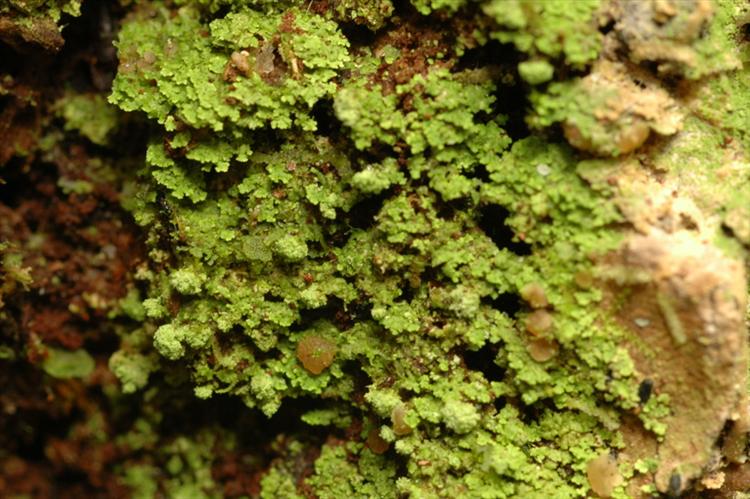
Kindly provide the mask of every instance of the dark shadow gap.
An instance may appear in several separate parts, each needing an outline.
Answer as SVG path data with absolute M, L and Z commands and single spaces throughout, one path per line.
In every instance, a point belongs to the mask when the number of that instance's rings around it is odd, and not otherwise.
M 503 127 L 510 138 L 514 141 L 530 136 L 530 131 L 525 119 L 528 109 L 527 86 L 523 84 L 517 69 L 518 65 L 521 61 L 519 53 L 512 44 L 502 44 L 495 40 L 490 40 L 485 45 L 467 50 L 460 58 L 454 71 L 481 70 L 488 71 L 497 86 L 493 108 L 489 116 L 484 117 L 483 121 L 501 115 L 505 116 L 507 120 Z
M 341 135 L 342 125 L 336 116 L 333 106 L 333 99 L 322 99 L 315 103 L 310 113 L 317 125 L 316 134 L 328 137 L 336 137 Z
M 467 368 L 471 370 L 481 372 L 487 381 L 502 381 L 505 377 L 507 371 L 495 363 L 497 355 L 498 345 L 486 344 L 477 351 L 467 351 L 463 353 L 463 359 Z
M 494 298 L 486 297 L 482 299 L 482 303 L 491 307 L 496 310 L 502 312 L 510 317 L 514 317 L 523 307 L 523 303 L 519 295 L 512 293 L 502 293 Z
M 349 42 L 354 51 L 355 50 L 361 47 L 368 47 L 373 45 L 376 39 L 377 35 L 366 26 L 351 22 L 349 23 L 340 23 L 339 26 L 342 32 Z
M 510 213 L 507 209 L 499 205 L 485 205 L 479 209 L 480 215 L 479 226 L 496 245 L 499 249 L 506 249 L 520 256 L 527 256 L 531 254 L 531 246 L 519 240 L 511 228 L 507 226 L 505 222 Z
M 363 230 L 371 229 L 376 224 L 376 217 L 382 208 L 385 201 L 393 195 L 393 189 L 388 189 L 376 195 L 367 197 L 356 203 L 349 211 L 349 218 L 348 222 L 351 227 Z

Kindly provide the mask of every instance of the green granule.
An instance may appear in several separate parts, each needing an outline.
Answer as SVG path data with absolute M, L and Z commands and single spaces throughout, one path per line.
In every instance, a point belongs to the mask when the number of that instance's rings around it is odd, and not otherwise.
M 81 349 L 72 351 L 54 348 L 47 348 L 47 356 L 42 365 L 45 372 L 55 378 L 65 379 L 70 378 L 83 378 L 89 376 L 95 368 L 95 361 L 86 350 Z
M 598 21 L 597 12 L 605 3 L 600 0 L 581 0 L 573 1 L 557 0 L 540 2 L 525 0 L 490 0 L 482 4 L 483 11 L 497 23 L 497 27 L 490 31 L 490 36 L 504 43 L 513 43 L 520 52 L 554 59 L 562 58 L 565 63 L 575 68 L 591 63 L 595 60 L 601 47 L 601 36 L 598 30 Z
M 101 94 L 85 95 L 81 94 L 62 99 L 59 113 L 66 121 L 65 130 L 75 130 L 95 144 L 100 145 L 107 145 L 109 136 L 117 127 L 119 122 L 117 109 L 107 103 L 105 98 Z

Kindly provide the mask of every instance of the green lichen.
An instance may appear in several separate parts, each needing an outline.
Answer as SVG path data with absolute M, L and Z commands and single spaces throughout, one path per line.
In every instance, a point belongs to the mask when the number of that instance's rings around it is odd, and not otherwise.
M 363 24 L 374 30 L 381 28 L 392 14 L 394 9 L 393 4 L 391 0 L 339 0 L 333 5 L 333 10 L 337 19 L 343 21 L 352 21 L 358 24 Z
M 55 52 L 60 50 L 64 42 L 61 32 L 64 26 L 63 22 L 63 16 L 79 16 L 81 12 L 81 0 L 8 0 L 0 3 L 0 39 L 9 45 L 24 47 L 35 46 L 51 52 Z
M 72 378 L 83 378 L 89 376 L 95 368 L 95 361 L 87 351 L 82 349 L 71 351 L 49 347 L 47 349 L 47 356 L 42 365 L 42 367 L 46 373 L 55 378 L 65 379 Z
M 616 247 L 619 239 L 607 226 L 620 220 L 614 205 L 577 175 L 571 150 L 534 140 L 522 141 L 503 157 L 508 140 L 497 121 L 476 124 L 472 116 L 489 109 L 488 85 L 465 84 L 440 71 L 424 79 L 416 76 L 408 92 L 420 86 L 415 108 L 445 116 L 429 127 L 406 114 L 403 120 L 409 154 L 405 177 L 392 162 L 376 167 L 393 179 L 372 185 L 372 167 L 356 173 L 347 160 L 335 157 L 326 141 L 310 139 L 305 147 L 287 145 L 253 156 L 231 189 L 209 193 L 195 205 L 172 201 L 165 211 L 155 193 L 144 193 L 134 210 L 138 222 L 179 232 L 171 246 L 179 269 L 168 279 L 152 275 L 151 316 L 168 321 L 154 332 L 154 347 L 168 360 L 187 359 L 199 397 L 226 392 L 240 395 L 246 404 L 272 414 L 285 399 L 314 394 L 348 400 L 354 387 L 341 367 L 355 361 L 372 380 L 394 377 L 387 399 L 374 384 L 365 396 L 381 419 L 388 419 L 396 406 L 405 403 L 414 408 L 407 417 L 414 434 L 397 439 L 396 451 L 410 458 L 410 475 L 398 481 L 399 491 L 434 495 L 442 488 L 459 492 L 469 483 L 475 492 L 505 480 L 503 498 L 529 489 L 528 478 L 534 459 L 517 447 L 499 448 L 498 453 L 514 452 L 520 464 L 500 471 L 482 464 L 474 450 L 502 437 L 500 418 L 510 418 L 523 428 L 516 412 L 496 413 L 491 402 L 505 396 L 528 405 L 550 400 L 571 419 L 585 415 L 600 437 L 615 443 L 616 412 L 599 404 L 599 396 L 623 407 L 635 407 L 637 397 L 630 371 L 624 370 L 613 380 L 605 379 L 606 366 L 617 363 L 616 332 L 596 323 L 604 319 L 593 310 L 582 316 L 579 306 L 600 300 L 597 290 L 580 290 L 573 281 L 575 272 L 590 265 L 580 255 Z M 513 318 L 483 302 L 506 292 L 516 292 L 529 281 L 543 282 L 556 312 L 556 339 L 577 354 L 543 365 L 532 361 Z M 507 222 L 536 249 L 534 257 L 522 257 L 498 246 L 478 227 L 482 203 L 502 206 L 516 213 Z M 321 373 L 308 373 L 297 361 L 294 348 L 303 337 L 329 337 L 337 346 L 336 361 Z M 348 213 L 356 201 L 402 184 L 403 188 L 386 199 L 369 231 L 350 227 L 339 233 L 327 220 L 348 220 L 357 212 Z M 454 349 L 478 349 L 488 344 L 498 351 L 495 362 L 513 374 L 505 382 L 491 382 L 464 367 Z M 339 302 L 344 310 L 371 309 L 357 314 L 353 326 L 336 325 L 327 321 L 307 322 L 304 314 Z M 484 183 L 459 175 L 444 185 L 434 181 L 435 170 L 456 160 L 469 172 L 481 165 L 491 177 Z M 472 208 L 446 217 L 437 211 L 442 202 L 460 198 L 465 198 Z M 457 466 L 471 475 L 451 481 L 437 480 L 438 471 Z M 178 313 L 169 314 L 165 288 L 182 296 Z M 565 479 L 549 468 L 549 490 L 564 486 Z M 337 111 L 354 130 L 366 130 L 357 119 L 346 120 L 347 111 L 337 102 Z M 331 494 L 323 481 L 310 480 L 321 494 Z M 564 446 L 558 452 L 572 463 L 571 450 Z M 542 270 L 553 265 L 559 271 L 543 278 Z M 375 137 L 358 143 L 364 150 L 373 146 Z M 445 447 L 466 449 L 459 459 Z M 288 487 L 278 476 L 269 487 Z M 586 448 L 591 454 L 598 448 L 591 440 Z M 585 491 L 584 477 L 573 490 Z M 336 248 L 328 242 L 339 238 L 344 242 Z M 581 324 L 589 324 L 589 331 L 581 335 Z M 548 222 L 534 224 L 542 213 Z M 388 144 L 388 131 L 378 139 Z
M 428 15 L 434 11 L 444 10 L 452 13 L 466 5 L 467 1 L 465 0 L 411 0 L 411 4 L 416 8 L 418 12 L 424 15 Z
M 24 266 L 22 255 L 18 249 L 7 242 L 4 241 L 0 243 L 0 313 L 2 313 L 5 296 L 10 296 L 19 289 L 23 289 L 32 283 L 31 268 Z
M 316 124 L 309 114 L 316 102 L 334 93 L 336 87 L 332 80 L 348 59 L 347 42 L 337 30 L 336 25 L 304 11 L 291 10 L 270 16 L 251 10 L 231 13 L 203 27 L 196 12 L 185 6 L 175 18 L 163 9 L 156 15 L 126 25 L 119 35 L 120 69 L 109 100 L 127 110 L 141 110 L 165 126 L 166 136 L 150 144 L 146 162 L 155 167 L 151 175 L 178 199 L 188 198 L 197 203 L 206 197 L 201 171 L 227 171 L 231 160 L 246 162 L 254 146 L 248 131 L 268 126 L 277 129 L 296 127 L 314 131 Z M 239 56 L 248 65 L 238 69 L 235 62 Z M 191 36 L 202 31 L 206 36 Z M 321 198 L 323 206 L 330 202 Z
M 0 7 L 0 14 L 6 14 L 14 16 L 45 16 L 50 18 L 55 22 L 59 21 L 63 14 L 75 16 L 80 15 L 81 0 L 9 0 Z
M 151 497 L 155 494 L 162 493 L 179 499 L 208 499 L 222 497 L 221 493 L 211 476 L 210 464 L 213 459 L 213 451 L 220 446 L 227 452 L 231 452 L 234 444 L 217 429 L 211 429 L 190 437 L 184 436 L 177 437 L 156 452 L 157 463 L 144 463 L 127 466 L 122 472 L 123 480 L 132 490 L 135 497 Z
M 643 150 L 661 176 L 676 175 L 703 211 L 720 215 L 744 244 L 742 196 L 729 193 L 748 173 L 739 166 L 729 173 L 707 165 L 728 133 L 743 143 L 743 71 L 721 74 L 699 63 L 709 77 L 695 92 L 736 92 L 722 106 L 733 111 L 727 118 L 702 103 L 691 106 L 655 73 L 622 59 L 628 51 L 605 50 L 605 43 L 626 43 L 598 30 L 616 6 L 606 2 L 480 2 L 411 2 L 420 14 L 435 22 L 465 15 L 478 51 L 489 38 L 512 44 L 515 56 L 498 69 L 448 63 L 437 57 L 396 83 L 386 69 L 409 51 L 383 42 L 400 19 L 390 2 L 340 2 L 328 9 L 265 2 L 144 2 L 125 20 L 117 42 L 121 63 L 110 100 L 125 112 L 137 111 L 155 125 L 142 166 L 128 179 L 122 202 L 145 232 L 148 261 L 137 270 L 138 286 L 120 304 L 122 314 L 138 322 L 109 361 L 125 392 L 150 397 L 163 383 L 154 373 L 168 373 L 168 384 L 188 387 L 198 399 L 236 398 L 270 417 L 301 399 L 314 402 L 298 418 L 329 436 L 314 443 L 302 431 L 278 437 L 272 447 L 276 456 L 260 479 L 261 497 L 583 497 L 590 492 L 586 463 L 611 451 L 627 449 L 626 425 L 634 425 L 657 445 L 675 433 L 665 422 L 674 412 L 675 398 L 665 392 L 640 400 L 641 371 L 633 352 L 636 336 L 620 315 L 633 290 L 650 282 L 648 273 L 617 262 L 633 234 L 653 229 L 638 224 L 638 184 L 629 177 L 633 152 Z M 129 484 L 163 465 L 169 476 L 161 487 L 169 495 L 215 496 L 209 465 L 209 437 L 177 437 L 156 462 L 123 470 Z M 525 85 L 531 108 L 506 114 L 509 85 Z M 629 474 L 660 471 L 664 464 L 649 454 L 621 464 Z M 127 438 L 146 447 L 155 432 L 133 430 Z M 353 35 L 349 21 L 367 25 L 375 34 Z M 544 300 L 527 299 L 531 284 L 543 290 Z M 613 498 L 633 493 L 624 482 L 614 488 Z M 727 8 L 720 8 L 714 22 L 727 27 Z M 676 310 L 664 314 L 667 327 L 678 323 Z M 684 68 L 669 74 L 688 79 L 698 76 Z M 721 174 L 736 180 L 714 190 Z M 648 150 L 650 133 L 665 142 Z M 520 295 L 527 300 L 516 307 L 506 304 Z M 544 327 L 534 326 L 534 313 L 545 318 Z M 735 255 L 745 255 L 740 243 L 731 242 Z M 554 138 L 559 125 L 568 144 Z M 533 130 L 520 132 L 524 117 Z M 709 40 L 717 34 L 709 17 Z
M 131 353 L 120 350 L 111 356 L 109 362 L 109 368 L 121 382 L 123 393 L 132 393 L 146 386 L 151 373 L 156 370 L 158 364 L 157 359 L 153 356 L 148 357 L 139 353 Z
M 316 491 L 316 495 L 322 499 L 333 499 L 341 497 L 364 498 L 374 497 L 391 498 L 397 497 L 393 484 L 396 474 L 395 463 L 382 456 L 378 456 L 360 444 L 349 443 L 344 445 L 330 446 L 323 446 L 321 454 L 315 463 L 315 472 L 306 482 Z
M 734 18 L 740 11 L 738 4 L 728 1 L 689 0 L 661 4 L 657 1 L 626 1 L 621 3 L 617 29 L 629 51 L 630 58 L 635 62 L 650 61 L 657 63 L 659 73 L 678 73 L 692 79 L 701 78 L 705 75 L 738 68 L 737 47 L 732 38 L 732 33 L 735 28 Z
M 526 0 L 489 0 L 482 5 L 483 11 L 497 23 L 497 28 L 490 32 L 491 37 L 505 43 L 513 43 L 518 50 L 532 56 L 542 56 L 553 60 L 561 59 L 573 67 L 581 67 L 595 61 L 601 47 L 601 37 L 598 31 L 597 11 L 603 3 L 599 0 L 580 0 L 572 2 L 561 0 L 539 2 Z
M 163 7 L 151 15 L 142 13 L 143 19 L 125 24 L 119 36 L 120 67 L 110 100 L 125 110 L 138 110 L 157 120 L 169 131 L 176 131 L 186 125 L 194 129 L 209 128 L 230 141 L 243 139 L 243 131 L 269 126 L 279 129 L 288 129 L 294 125 L 310 130 L 315 129 L 315 123 L 308 114 L 317 101 L 333 94 L 335 85 L 332 80 L 348 60 L 347 43 L 335 25 L 303 10 L 291 10 L 270 16 L 251 10 L 230 13 L 204 27 L 193 9 L 184 6 L 173 18 Z M 183 131 L 188 135 L 175 134 L 173 148 L 181 148 L 201 139 Z M 231 61 L 232 53 L 247 52 L 248 70 L 235 68 Z M 193 146 L 189 148 L 195 157 L 190 159 L 203 162 Z
M 548 62 L 544 60 L 532 60 L 519 63 L 518 68 L 519 74 L 523 80 L 532 85 L 536 85 L 545 83 L 551 80 L 554 74 L 554 67 Z
M 109 136 L 118 127 L 119 119 L 116 108 L 107 103 L 105 98 L 101 94 L 88 95 L 79 94 L 66 98 L 61 101 L 59 113 L 65 121 L 65 130 L 75 130 L 95 144 L 100 145 L 107 145 Z

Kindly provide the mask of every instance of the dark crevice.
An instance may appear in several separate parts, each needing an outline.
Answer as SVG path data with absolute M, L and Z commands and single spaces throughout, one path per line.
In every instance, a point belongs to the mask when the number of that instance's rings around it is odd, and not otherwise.
M 316 122 L 317 126 L 316 134 L 328 137 L 336 137 L 341 135 L 342 125 L 336 116 L 333 107 L 333 101 L 330 99 L 321 99 L 312 107 L 311 115 Z
M 366 26 L 351 22 L 349 23 L 343 23 L 339 24 L 340 29 L 355 51 L 358 47 L 368 47 L 374 44 L 377 35 Z
M 494 298 L 485 297 L 482 301 L 482 303 L 491 307 L 496 310 L 502 312 L 510 317 L 514 317 L 519 312 L 523 306 L 520 296 L 514 293 L 502 293 Z
M 393 457 L 396 467 L 395 479 L 397 480 L 403 477 L 408 477 L 409 474 L 408 469 L 409 460 L 409 456 L 398 453 L 396 453 Z
M 158 432 L 167 439 L 171 436 L 195 433 L 196 428 L 218 425 L 225 428 L 237 430 L 240 437 L 240 445 L 245 445 L 248 451 L 254 453 L 263 448 L 280 434 L 295 435 L 306 435 L 305 440 L 313 440 L 320 446 L 325 439 L 317 437 L 300 418 L 304 413 L 321 407 L 325 402 L 313 397 L 301 397 L 282 403 L 277 412 L 268 418 L 259 411 L 248 409 L 239 398 L 228 395 L 214 395 L 210 400 L 200 400 L 190 396 L 188 386 L 183 389 L 175 390 L 165 396 L 159 405 L 160 410 L 164 413 L 163 424 Z M 183 418 L 184 414 L 191 414 L 190 418 Z
M 3 182 L 0 182 L 0 203 L 16 211 L 21 203 L 35 197 L 44 195 L 39 190 L 40 186 L 49 182 L 53 183 L 56 179 L 57 173 L 55 166 L 47 163 L 36 163 L 30 172 L 24 165 L 22 158 L 12 158 L 10 162 L 6 164 L 2 171 Z M 38 227 L 38 220 L 31 219 L 28 226 L 35 232 Z
M 611 32 L 612 32 L 616 24 L 615 20 L 611 19 L 607 23 L 600 26 L 599 28 L 599 32 L 604 35 L 606 35 Z
M 501 411 L 507 404 L 508 403 L 506 397 L 497 397 L 493 402 L 494 407 L 497 412 Z
M 506 225 L 505 221 L 509 215 L 509 211 L 505 208 L 499 205 L 486 205 L 480 208 L 480 215 L 479 226 L 494 243 L 499 249 L 506 249 L 520 256 L 526 256 L 531 254 L 531 246 L 519 240 L 511 228 Z
M 437 209 L 437 216 L 445 220 L 452 220 L 457 213 L 469 211 L 473 208 L 474 203 L 470 197 L 463 197 L 448 201 L 442 201 L 442 199 L 438 198 Z
M 393 17 L 409 17 L 422 16 L 415 9 L 411 2 L 408 0 L 393 0 L 392 3 L 394 7 Z
M 497 84 L 495 95 L 496 99 L 489 117 L 500 115 L 507 117 L 507 121 L 502 127 L 513 141 L 521 139 L 530 135 L 530 131 L 525 119 L 528 106 L 525 86 L 518 84 L 521 80 L 517 68 L 518 64 L 521 60 L 518 53 L 512 45 L 492 40 L 482 46 L 468 50 L 462 56 L 455 68 L 456 71 L 472 70 L 481 68 L 488 69 L 492 78 Z M 505 83 L 510 80 L 511 84 Z
M 367 404 L 364 397 L 368 390 L 368 387 L 372 385 L 373 381 L 369 374 L 365 372 L 361 364 L 354 360 L 348 360 L 343 362 L 342 369 L 353 382 L 354 387 L 350 397 L 350 401 L 357 405 L 359 409 L 366 408 Z
M 349 212 L 349 225 L 354 228 L 365 230 L 372 228 L 376 222 L 376 216 L 380 211 L 386 199 L 393 195 L 393 189 L 389 189 L 377 195 L 365 198 L 361 200 L 352 207 Z
M 528 110 L 527 100 L 527 96 L 523 85 L 506 86 L 504 85 L 499 86 L 496 92 L 496 100 L 494 106 L 495 113 L 506 116 L 507 120 L 503 126 L 504 129 L 513 142 L 530 136 L 531 132 L 526 121 L 526 114 Z M 520 82 L 520 77 L 516 75 L 515 80 Z
M 65 44 L 57 60 L 78 62 L 73 66 L 74 72 L 67 77 L 65 81 L 71 81 L 79 90 L 106 91 L 110 89 L 118 66 L 117 53 L 113 43 L 118 22 L 124 12 L 115 2 L 84 2 L 82 6 L 81 17 L 77 19 L 72 19 L 69 25 L 64 29 Z
M 727 225 L 722 223 L 721 228 L 722 234 L 727 237 L 733 239 L 738 239 L 733 229 Z
M 85 342 L 86 351 L 95 357 L 100 357 L 107 359 L 120 347 L 120 338 L 113 334 L 102 334 L 100 335 L 89 335 Z M 72 326 L 83 328 L 87 326 L 86 322 L 81 321 L 80 326 L 74 322 Z M 131 327 L 129 323 L 127 327 Z
M 414 300 L 415 296 L 416 289 L 411 286 L 406 285 L 401 287 L 401 293 L 399 297 L 399 301 L 411 304 L 412 300 Z
M 500 381 L 505 378 L 506 372 L 503 368 L 496 364 L 498 345 L 486 344 L 477 351 L 468 351 L 464 352 L 463 357 L 464 362 L 467 368 L 471 370 L 481 372 L 487 381 Z
M 340 248 L 344 247 L 347 243 L 351 235 L 351 229 L 344 226 L 345 227 L 336 227 L 328 228 L 326 235 L 326 243 L 327 247 Z M 321 247 L 321 245 L 316 244 L 315 247 Z M 336 218 L 339 218 L 338 213 Z
M 88 477 L 85 472 L 81 470 L 71 469 L 64 469 L 56 476 L 57 485 L 65 488 L 75 484 L 86 484 L 88 481 Z
M 476 179 L 483 183 L 490 182 L 490 176 L 485 165 L 483 164 L 477 163 L 471 171 L 465 173 L 465 177 L 472 179 Z
M 455 216 L 456 210 L 452 203 L 460 202 L 462 200 L 454 200 L 451 202 L 441 202 L 442 200 L 438 197 L 438 202 L 436 208 L 436 214 L 438 218 L 445 220 L 450 220 Z
M 346 309 L 345 304 L 340 298 L 329 296 L 327 302 L 324 306 L 312 309 L 304 309 L 300 310 L 300 318 L 298 322 L 289 329 L 295 331 L 303 331 L 311 327 L 317 322 L 321 320 L 329 321 L 342 331 L 352 327 L 353 321 Z
M 23 459 L 36 460 L 43 460 L 45 456 L 45 446 L 48 438 L 65 438 L 72 423 L 81 416 L 76 410 L 66 414 L 61 414 L 51 410 L 47 411 L 41 404 L 48 394 L 43 391 L 43 374 L 30 366 L 11 362 L 1 362 L 0 367 L 0 379 L 6 395 L 18 391 L 24 394 L 25 407 L 20 407 L 12 413 L 7 413 L 0 416 L 0 426 L 4 431 L 0 439 L 0 447 L 9 452 L 14 452 Z
M 543 415 L 548 411 L 555 411 L 551 401 L 543 400 L 530 405 L 524 404 L 521 400 L 515 399 L 514 403 L 519 411 L 521 421 L 527 425 L 532 425 L 538 423 Z
M 15 51 L 9 46 L 0 41 L 0 72 L 16 74 L 21 70 L 24 59 L 23 57 L 19 57 Z
M 484 45 L 466 50 L 460 58 L 455 68 L 456 71 L 460 71 L 484 68 L 498 68 L 502 67 L 513 68 L 520 61 L 519 54 L 514 48 L 512 44 L 503 44 L 495 40 L 490 40 Z
M 213 13 L 211 17 L 214 19 L 222 19 L 226 17 L 232 10 L 230 5 L 220 5 L 217 10 Z
M 362 165 L 375 164 L 383 161 L 388 158 L 395 158 L 404 164 L 408 154 L 408 146 L 398 150 L 396 149 L 402 145 L 392 146 L 375 140 L 370 147 L 362 151 L 357 151 L 349 156 L 353 165 L 359 164 Z M 351 138 L 347 133 L 338 138 L 341 142 L 346 141 L 346 145 L 345 149 L 354 150 L 355 146 Z
M 724 425 L 716 441 L 716 448 L 722 449 L 725 443 L 728 436 L 731 432 L 733 427 L 738 423 L 731 420 L 727 420 Z
M 128 157 L 145 161 L 145 153 L 149 139 L 152 136 L 149 130 L 150 127 L 146 121 L 136 113 L 129 115 L 123 115 L 121 118 L 121 125 L 113 131 L 110 142 L 111 144 L 110 149 L 112 149 L 121 157 Z

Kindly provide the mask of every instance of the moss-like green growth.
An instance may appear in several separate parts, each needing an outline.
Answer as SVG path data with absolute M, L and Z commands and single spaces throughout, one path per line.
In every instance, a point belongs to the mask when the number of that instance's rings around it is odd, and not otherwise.
M 197 12 L 189 7 L 181 8 L 174 17 L 163 8 L 138 14 L 144 19 L 126 23 L 119 37 L 120 67 L 110 100 L 126 110 L 140 110 L 161 123 L 169 131 L 176 131 L 174 149 L 183 148 L 191 144 L 187 157 L 203 163 L 211 162 L 202 156 L 209 152 L 200 147 L 200 138 L 184 130 L 185 125 L 194 129 L 206 128 L 223 134 L 230 141 L 243 139 L 242 130 L 269 126 L 279 129 L 288 129 L 294 125 L 310 130 L 316 127 L 308 112 L 317 101 L 332 94 L 335 89 L 332 79 L 348 60 L 347 41 L 338 31 L 336 25 L 303 10 L 293 10 L 271 15 L 249 10 L 231 13 L 206 25 L 201 24 Z
M 392 14 L 394 9 L 393 4 L 391 0 L 339 0 L 333 7 L 336 18 L 342 21 L 352 21 L 358 24 L 363 24 L 374 30 L 381 28 Z
M 23 266 L 23 258 L 19 251 L 7 242 L 0 242 L 0 314 L 3 314 L 4 297 L 9 296 L 33 282 L 30 273 L 31 269 Z
M 73 351 L 51 348 L 47 348 L 47 357 L 42 364 L 42 367 L 46 373 L 55 378 L 82 378 L 90 375 L 95 366 L 95 362 L 88 352 L 82 349 Z
M 40 15 L 49 17 L 54 21 L 59 21 L 63 14 L 74 15 L 80 15 L 81 0 L 9 0 L 0 7 L 0 14 L 12 15 L 33 16 Z
M 223 142 L 200 142 L 194 150 L 178 131 L 167 147 L 153 142 L 147 155 L 148 171 L 158 186 L 136 185 L 129 203 L 139 223 L 151 227 L 153 261 L 172 261 L 169 272 L 143 274 L 151 289 L 144 304 L 148 316 L 162 324 L 153 333 L 154 348 L 166 359 L 186 365 L 199 398 L 228 392 L 271 415 L 285 400 L 305 395 L 351 401 L 356 387 L 344 366 L 355 364 L 372 380 L 362 407 L 384 422 L 379 435 L 409 460 L 408 474 L 396 482 L 386 476 L 366 478 L 375 456 L 360 443 L 348 444 L 359 457 L 352 484 L 331 480 L 326 461 L 339 462 L 343 449 L 324 451 L 308 484 L 323 497 L 368 497 L 367 482 L 384 496 L 408 493 L 431 497 L 445 492 L 481 494 L 499 487 L 501 497 L 558 489 L 574 494 L 585 491 L 585 456 L 594 456 L 602 442 L 618 446 L 616 407 L 635 408 L 637 392 L 632 370 L 617 343 L 618 332 L 594 306 L 602 292 L 578 288 L 574 274 L 591 267 L 586 255 L 615 248 L 621 237 L 607 227 L 620 220 L 608 190 L 592 189 L 576 172 L 576 159 L 569 149 L 533 139 L 521 141 L 504 154 L 510 141 L 502 128 L 505 116 L 492 116 L 494 84 L 484 76 L 435 69 L 387 94 L 367 82 L 369 70 L 346 78 L 333 106 L 358 150 L 390 147 L 404 158 L 399 163 L 387 158 L 359 167 L 322 137 L 282 134 L 233 161 L 229 154 L 214 175 L 225 175 L 228 187 L 216 189 L 225 182 L 202 172 L 193 153 L 201 147 L 221 150 Z M 143 88 L 150 77 L 158 80 L 147 92 L 158 92 L 165 74 L 158 56 L 151 68 L 124 73 L 115 86 L 113 101 L 142 109 L 170 129 L 170 115 L 193 128 L 212 127 L 221 141 L 229 128 L 310 128 L 304 120 L 293 120 L 280 127 L 273 120 L 248 124 L 242 119 L 199 121 L 193 100 L 172 101 L 169 114 L 141 95 L 130 100 L 128 88 Z M 547 340 L 563 345 L 563 353 L 542 363 L 538 347 L 512 315 L 493 308 L 490 301 L 505 293 L 516 293 L 530 283 L 543 283 L 556 323 Z M 500 206 L 514 214 L 505 222 L 534 249 L 532 256 L 520 256 L 492 241 L 479 225 L 486 206 Z M 165 22 L 173 44 L 181 45 L 181 22 L 197 31 L 200 20 L 183 11 L 168 21 L 149 20 L 144 42 L 138 38 L 139 20 L 123 31 L 119 49 L 126 55 L 135 46 L 143 58 L 154 35 Z M 253 78 L 271 94 L 281 89 L 266 82 L 253 70 L 243 75 L 243 59 L 234 62 L 225 51 L 222 64 L 195 67 L 196 74 L 213 74 L 216 82 L 207 92 Z M 492 361 L 509 373 L 503 381 L 493 381 L 466 367 L 459 353 L 483 348 L 494 352 Z M 239 39 L 233 50 L 262 47 L 262 43 L 221 34 L 236 19 L 252 20 L 255 14 L 248 10 L 212 22 L 203 47 L 218 39 Z M 378 193 L 387 195 L 369 230 L 355 227 L 357 204 Z M 546 400 L 553 405 L 537 426 L 523 424 L 516 405 L 536 405 Z M 147 372 L 112 358 L 130 388 L 141 385 Z M 569 422 L 570 444 L 558 440 L 556 417 Z M 269 490 L 282 490 L 290 485 L 278 475 L 267 477 Z M 569 463 L 578 477 L 571 482 L 555 462 Z M 523 442 L 543 444 L 544 452 L 524 452 Z M 309 320 L 333 307 L 338 319 Z M 530 472 L 541 464 L 547 469 L 541 481 Z M 224 67 L 231 68 L 232 83 L 219 78 Z M 445 202 L 464 202 L 464 210 L 451 210 Z M 511 401 L 501 412 L 492 406 L 502 400 Z M 480 181 L 475 172 L 485 170 L 490 179 Z M 169 257 L 157 243 L 167 240 Z M 256 108 L 255 121 L 266 112 Z
M 75 130 L 95 144 L 100 145 L 107 145 L 109 137 L 118 126 L 119 120 L 117 109 L 107 103 L 104 97 L 100 94 L 88 95 L 79 94 L 71 97 L 61 99 L 59 113 L 65 121 L 65 131 Z
M 118 303 L 120 347 L 108 361 L 124 392 L 146 400 L 185 385 L 206 405 L 227 395 L 267 418 L 304 400 L 305 408 L 269 448 L 274 456 L 256 481 L 260 497 L 533 497 L 636 496 L 643 486 L 668 493 L 672 474 L 698 480 L 721 428 L 737 414 L 726 408 L 745 395 L 716 381 L 719 366 L 743 367 L 745 343 L 732 306 L 744 296 L 737 286 L 750 237 L 745 218 L 747 167 L 740 144 L 747 144 L 743 111 L 748 85 L 740 51 L 715 60 L 717 47 L 739 44 L 721 29 L 738 25 L 738 9 L 728 0 L 708 10 L 697 0 L 693 16 L 668 2 L 411 1 L 292 2 L 203 0 L 138 2 L 124 19 L 117 43 L 120 63 L 109 102 L 152 123 L 144 162 L 128 176 L 121 200 L 145 234 L 146 256 L 135 272 L 139 283 Z M 159 416 L 142 417 L 122 440 L 152 457 L 117 471 L 136 493 L 205 498 L 221 495 L 211 465 L 212 448 L 233 449 L 234 439 L 219 430 L 173 437 L 169 445 L 154 451 Z M 120 118 L 98 98 L 67 97 L 58 109 L 66 128 L 103 147 Z M 678 430 L 688 424 L 717 429 L 711 444 L 688 455 Z M 671 376 L 720 401 L 703 412 Z M 461 30 L 445 39 L 419 38 L 425 25 Z M 60 186 L 72 196 L 92 187 L 64 179 Z M 705 257 L 708 276 L 694 273 L 698 257 Z M 715 283 L 710 300 L 696 281 Z M 719 95 L 721 113 L 706 102 Z M 680 409 L 700 415 L 689 423 Z
M 560 58 L 573 67 L 581 67 L 594 61 L 601 47 L 601 36 L 598 31 L 597 11 L 603 3 L 599 0 L 581 0 L 572 2 L 560 1 L 537 2 L 522 0 L 491 0 L 484 3 L 481 9 L 497 23 L 497 28 L 490 33 L 491 37 L 503 42 L 513 43 L 520 51 L 533 56 L 541 56 L 555 60 Z

